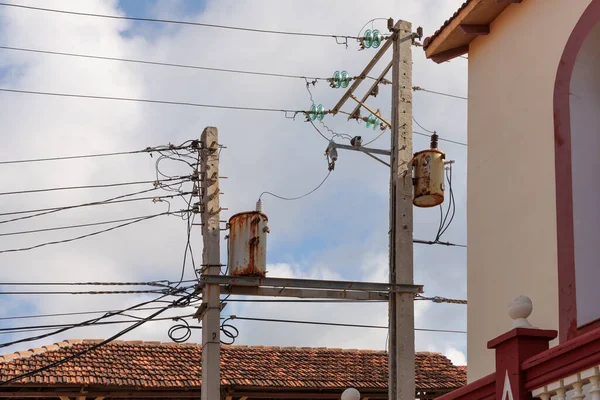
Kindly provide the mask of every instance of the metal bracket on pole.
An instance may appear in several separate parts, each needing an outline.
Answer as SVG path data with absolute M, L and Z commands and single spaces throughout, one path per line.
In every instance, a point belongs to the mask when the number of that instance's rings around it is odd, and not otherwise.
M 374 149 L 360 146 L 358 147 L 336 143 L 335 146 L 340 149 L 356 151 L 361 151 L 367 153 L 379 154 L 387 156 L 390 156 L 391 152 L 388 150 Z
M 270 278 L 243 276 L 217 275 L 202 275 L 200 278 L 200 287 L 211 284 L 250 287 L 300 288 L 304 288 L 330 290 L 342 290 L 363 291 L 367 292 L 371 291 L 399 293 L 423 293 L 423 285 L 387 283 L 344 281 L 283 278 Z
M 379 110 L 375 111 L 371 109 L 371 108 L 361 101 L 357 99 L 354 95 L 350 95 L 350 97 L 354 100 L 361 106 L 374 115 L 375 115 L 390 128 L 392 127 L 392 124 L 388 121 L 383 118 L 382 117 Z
M 397 37 L 398 33 L 394 32 L 382 45 L 381 47 L 374 57 L 364 69 L 359 76 L 362 77 L 366 77 L 373 68 L 383 56 L 395 41 Z M 341 108 L 353 93 L 358 87 L 363 80 L 364 79 L 356 79 L 352 85 L 348 89 L 339 101 L 332 110 L 332 113 L 335 114 L 340 111 Z
M 390 151 L 384 150 L 366 148 L 361 146 L 357 147 L 335 143 L 335 147 L 340 149 L 358 151 L 362 152 L 368 156 L 385 165 L 389 167 L 392 165 L 376 157 L 371 153 L 387 155 L 388 156 L 390 155 Z
M 361 101 L 363 104 L 377 87 L 385 78 L 387 74 L 392 67 L 392 60 L 388 64 L 363 97 Z M 360 102 L 353 110 L 347 119 L 358 118 L 360 114 L 359 112 L 360 106 Z

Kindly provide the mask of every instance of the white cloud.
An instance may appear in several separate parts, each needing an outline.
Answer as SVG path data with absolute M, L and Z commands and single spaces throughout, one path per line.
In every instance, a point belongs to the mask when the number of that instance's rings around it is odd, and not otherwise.
M 449 348 L 444 351 L 445 356 L 451 360 L 454 365 L 466 365 L 467 363 L 465 354 L 461 351 L 455 348 Z

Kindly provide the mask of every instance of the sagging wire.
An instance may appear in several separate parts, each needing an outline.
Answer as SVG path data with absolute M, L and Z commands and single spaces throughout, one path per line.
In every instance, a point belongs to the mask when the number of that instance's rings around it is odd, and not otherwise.
M 170 304 L 139 321 L 124 329 L 107 339 L 82 350 L 66 357 L 53 362 L 44 366 L 18 375 L 2 382 L 0 382 L 0 386 L 7 385 L 11 383 L 47 370 L 63 364 L 67 362 L 75 359 L 89 352 L 99 348 L 107 344 L 142 325 L 145 323 L 154 319 L 159 315 L 171 308 L 189 304 L 189 302 L 191 295 L 189 295 L 182 297 L 177 300 L 170 302 Z M 50 332 L 46 337 L 55 334 L 54 332 Z M 28 338 L 22 341 L 28 341 L 32 338 Z
M 425 128 L 416 120 L 414 116 L 412 118 L 413 122 L 414 122 L 422 129 L 431 134 L 437 133 L 435 131 L 429 130 Z
M 47 242 L 42 243 L 28 247 L 8 249 L 4 250 L 0 250 L 0 254 L 14 252 L 18 252 L 27 251 L 51 245 L 63 244 L 90 237 L 109 232 L 113 230 L 121 228 L 144 221 L 155 218 L 160 216 L 169 215 L 178 212 L 173 212 L 169 213 L 165 212 L 163 213 L 155 214 L 140 218 L 121 224 L 105 229 L 87 234 L 67 239 Z
M 122 16 L 93 13 L 78 12 L 59 9 L 46 8 L 24 5 L 0 2 L 0 5 L 6 7 L 14 7 L 23 9 L 40 11 L 63 14 L 119 20 L 127 20 L 145 22 L 194 26 L 249 32 L 257 33 L 312 37 L 327 38 L 334 38 L 338 44 L 345 44 L 345 42 L 340 42 L 340 39 L 354 39 L 358 40 L 363 38 L 346 35 L 339 35 L 308 32 L 281 31 L 264 29 L 225 25 L 212 24 L 206 23 L 188 21 L 146 18 L 131 16 Z
M 13 164 L 40 162 L 57 161 L 92 158 L 111 156 L 128 155 L 144 153 L 148 153 L 152 156 L 152 152 L 157 152 L 169 149 L 182 149 L 186 148 L 184 142 L 181 146 L 175 146 L 170 144 L 166 146 L 161 146 L 147 147 L 144 149 L 139 150 L 104 153 L 78 155 L 64 156 L 30 159 L 12 160 L 0 161 L 0 165 Z M 6 48 L 1 46 L 0 46 L 0 48 Z
M 362 33 L 366 26 L 370 23 L 371 25 L 371 29 L 374 29 L 374 21 L 382 20 L 387 21 L 388 21 L 388 18 L 384 18 L 378 17 L 380 18 L 374 18 L 368 21 L 362 26 L 357 35 L 357 37 L 359 37 L 360 38 Z
M 263 322 L 285 323 L 324 326 L 345 327 L 358 328 L 381 329 L 388 329 L 388 326 L 374 325 L 343 323 L 317 321 L 295 320 L 268 318 L 243 317 L 234 315 L 230 315 L 230 319 L 234 319 L 250 321 Z M 418 328 L 414 328 L 415 331 L 450 333 L 466 334 L 466 331 L 458 330 L 440 329 Z
M 351 140 L 353 136 L 343 133 L 338 133 L 334 131 L 326 125 L 323 121 L 319 120 L 320 124 L 332 134 L 332 139 L 328 138 L 319 131 L 316 127 L 313 121 L 309 118 L 306 118 L 321 135 L 325 140 L 329 141 L 336 137 L 339 137 Z M 306 85 L 306 89 L 309 94 L 311 105 L 315 105 L 312 92 L 310 88 L 311 84 L 314 87 L 318 81 L 317 79 L 311 81 L 305 78 Z
M 151 215 L 145 215 L 143 216 L 139 216 L 124 218 L 113 220 L 93 222 L 89 223 L 60 226 L 27 230 L 7 232 L 0 233 L 0 237 L 8 236 L 23 235 L 35 233 L 40 233 L 52 231 L 75 229 L 95 226 L 112 224 L 141 219 L 151 217 Z M 171 213 L 170 208 L 166 213 L 169 214 Z
M 367 146 L 378 140 L 380 138 L 387 132 L 387 127 L 381 131 L 375 138 L 362 145 L 363 146 Z
M 445 170 L 445 177 L 448 182 L 448 186 L 450 195 L 448 207 L 444 216 L 442 205 L 440 203 L 440 221 L 434 242 L 435 243 L 440 242 L 441 237 L 447 230 L 453 221 L 455 216 L 456 206 L 453 190 L 452 183 L 452 163 L 449 163 Z
M 259 200 L 261 200 L 262 196 L 267 194 L 274 197 L 282 200 L 291 201 L 298 200 L 308 196 L 316 191 L 321 187 L 323 186 L 323 185 L 329 177 L 330 176 L 333 169 L 331 167 L 323 180 L 314 188 L 308 192 L 299 196 L 293 197 L 285 197 L 275 194 L 271 192 L 267 191 L 262 192 L 259 197 Z
M 0 348 L 8 347 L 16 344 L 39 340 L 79 327 L 92 325 L 102 320 L 113 316 L 120 315 L 124 312 L 130 311 L 134 311 L 139 308 L 149 304 L 158 302 L 166 297 L 179 294 L 194 286 L 187 287 L 178 289 L 174 289 L 158 297 L 118 311 L 110 311 L 101 316 L 65 327 L 59 329 L 51 332 L 31 337 L 24 338 L 3 343 L 0 343 Z
M 186 180 L 182 178 L 182 181 L 167 185 L 164 185 L 158 181 L 154 183 L 154 187 L 153 188 L 114 197 L 99 201 L 67 206 L 31 210 L 0 213 L 0 216 L 35 213 L 36 214 L 13 218 L 12 219 L 0 221 L 0 224 L 23 220 L 71 209 L 85 207 L 120 203 L 143 200 L 152 200 L 159 199 L 154 202 L 158 202 L 163 198 L 171 198 L 177 195 L 159 196 L 143 198 L 124 199 L 126 198 L 173 186 L 180 185 Z
M 434 91 L 423 88 L 419 86 L 414 86 L 411 88 L 415 91 L 422 91 L 428 93 L 435 94 L 448 97 L 464 100 L 468 100 L 468 98 L 466 97 L 442 92 Z

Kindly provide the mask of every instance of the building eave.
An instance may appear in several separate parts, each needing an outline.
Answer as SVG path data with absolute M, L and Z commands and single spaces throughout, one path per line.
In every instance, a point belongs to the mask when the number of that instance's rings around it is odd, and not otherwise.
M 466 0 L 453 16 L 449 19 L 431 36 L 425 39 L 423 47 L 426 53 L 426 57 L 431 59 L 437 63 L 441 63 L 462 55 L 468 53 L 470 43 L 479 36 L 489 34 L 491 23 L 509 6 L 514 3 L 519 3 L 523 0 Z

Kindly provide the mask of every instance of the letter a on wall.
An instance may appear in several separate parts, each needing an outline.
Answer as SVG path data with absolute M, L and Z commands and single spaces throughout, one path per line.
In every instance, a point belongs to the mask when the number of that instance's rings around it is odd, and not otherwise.
M 504 385 L 501 400 L 514 400 L 512 389 L 507 369 L 505 375 Z

